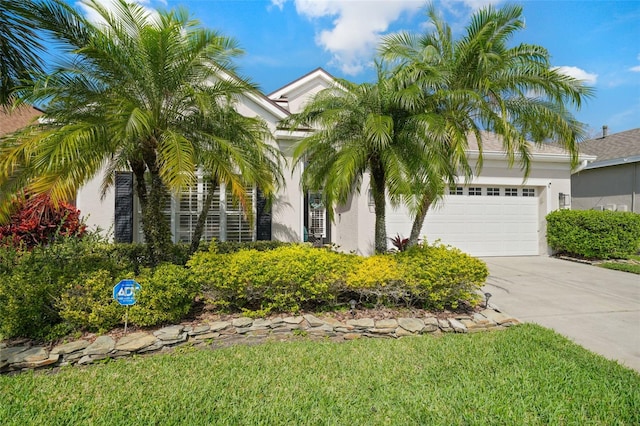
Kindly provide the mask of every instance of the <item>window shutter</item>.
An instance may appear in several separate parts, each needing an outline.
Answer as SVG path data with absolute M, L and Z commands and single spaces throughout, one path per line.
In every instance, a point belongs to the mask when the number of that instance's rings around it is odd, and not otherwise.
M 262 192 L 258 188 L 257 192 L 256 211 L 256 239 L 270 241 L 272 238 L 271 228 L 272 224 L 271 207 L 267 205 L 267 201 Z
M 115 179 L 115 208 L 114 237 L 116 242 L 127 243 L 133 243 L 133 172 L 116 172 Z

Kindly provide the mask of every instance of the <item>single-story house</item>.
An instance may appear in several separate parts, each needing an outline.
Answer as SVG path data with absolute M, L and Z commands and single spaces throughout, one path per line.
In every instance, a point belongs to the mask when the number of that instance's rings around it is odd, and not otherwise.
M 574 173 L 571 178 L 571 196 L 572 208 L 582 210 L 594 209 L 598 210 L 629 211 L 640 213 L 640 128 L 633 129 L 609 135 L 604 125 L 602 137 L 585 141 L 580 144 L 580 152 L 596 157 L 582 168 Z
M 422 232 L 430 243 L 439 240 L 477 256 L 536 255 L 548 253 L 545 237 L 545 214 L 559 208 L 559 194 L 569 194 L 571 186 L 571 169 L 569 155 L 561 149 L 553 146 L 532 147 L 531 173 L 525 182 L 520 167 L 509 168 L 498 138 L 488 135 L 484 140 L 484 169 L 468 183 L 461 181 L 444 199 L 440 206 L 429 212 Z M 244 214 L 232 201 L 224 188 L 216 189 L 216 198 L 207 221 L 205 237 L 232 241 L 270 240 L 303 241 L 307 238 L 334 244 L 344 251 L 368 255 L 374 251 L 374 209 L 370 200 L 368 175 L 364 177 L 359 194 L 354 194 L 345 206 L 337 206 L 334 221 L 329 221 L 318 195 L 305 193 L 300 186 L 301 166 L 291 170 L 291 147 L 309 131 L 291 132 L 279 127 L 279 123 L 291 114 L 299 111 L 310 96 L 335 83 L 333 77 L 322 69 L 317 69 L 268 95 L 245 95 L 238 106 L 238 111 L 245 115 L 262 117 L 275 135 L 275 143 L 287 160 L 289 169 L 284 170 L 285 184 L 278 193 L 270 210 L 264 209 L 264 202 L 255 188 L 246 188 L 253 200 L 254 223 L 248 223 Z M 115 239 L 121 241 L 138 241 L 143 236 L 138 222 L 139 211 L 133 192 L 133 179 L 131 173 L 122 172 L 116 178 L 116 185 L 104 198 L 100 197 L 100 176 L 88 183 L 79 191 L 76 202 L 89 225 L 111 231 Z M 174 241 L 188 241 L 207 188 L 205 181 L 173 198 L 166 211 L 170 217 Z M 399 234 L 408 237 L 411 221 L 404 208 L 389 209 L 387 216 L 387 231 L 389 238 Z M 473 160 L 479 156 L 471 139 L 469 155 Z

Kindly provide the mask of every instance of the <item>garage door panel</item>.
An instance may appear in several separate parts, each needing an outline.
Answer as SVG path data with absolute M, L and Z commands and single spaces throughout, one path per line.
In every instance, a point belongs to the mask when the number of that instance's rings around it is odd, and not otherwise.
M 439 207 L 429 211 L 421 233 L 431 244 L 437 240 L 459 248 L 463 251 L 476 256 L 537 255 L 539 251 L 538 197 L 446 196 Z M 411 219 L 404 207 L 389 210 L 387 218 L 387 232 L 393 236 L 397 234 L 408 236 L 411 228 Z

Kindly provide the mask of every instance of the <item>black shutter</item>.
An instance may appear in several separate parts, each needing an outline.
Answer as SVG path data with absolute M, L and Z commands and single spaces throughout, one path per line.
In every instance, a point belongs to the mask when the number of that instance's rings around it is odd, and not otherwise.
M 114 237 L 116 242 L 129 243 L 133 243 L 133 173 L 129 172 L 116 172 L 115 179 L 115 208 Z
M 259 189 L 257 190 L 256 213 L 256 239 L 260 241 L 270 241 L 272 238 L 271 226 L 272 228 L 271 206 L 268 205 L 267 200 Z

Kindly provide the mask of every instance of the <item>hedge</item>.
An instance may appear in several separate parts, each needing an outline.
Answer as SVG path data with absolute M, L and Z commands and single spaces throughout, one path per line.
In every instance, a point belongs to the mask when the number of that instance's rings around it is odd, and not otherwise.
M 558 210 L 547 215 L 547 241 L 550 247 L 558 253 L 588 259 L 599 259 L 624 258 L 637 253 L 640 249 L 640 214 L 629 212 L 621 212 L 586 210 Z

